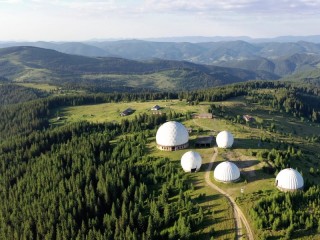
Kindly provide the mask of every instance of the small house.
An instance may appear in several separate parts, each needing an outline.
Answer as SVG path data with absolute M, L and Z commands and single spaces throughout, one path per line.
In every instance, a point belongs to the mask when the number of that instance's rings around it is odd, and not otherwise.
M 251 122 L 255 120 L 252 116 L 248 115 L 243 115 L 243 119 L 247 122 Z
M 133 109 L 129 108 L 120 113 L 120 116 L 127 116 L 133 113 L 135 111 Z
M 152 111 L 159 111 L 161 107 L 158 105 L 156 105 L 152 107 L 151 110 Z

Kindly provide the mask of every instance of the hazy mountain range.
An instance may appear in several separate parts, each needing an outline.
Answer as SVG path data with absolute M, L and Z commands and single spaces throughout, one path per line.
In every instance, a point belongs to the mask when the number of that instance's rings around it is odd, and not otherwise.
M 0 79 L 7 79 L 11 81 L 38 81 L 65 84 L 65 83 L 95 86 L 99 85 L 112 89 L 118 89 L 122 87 L 137 87 L 159 89 L 191 89 L 214 86 L 242 81 L 255 80 L 273 80 L 283 78 L 290 80 L 306 81 L 316 83 L 320 83 L 320 43 L 302 41 L 292 42 L 280 42 L 281 37 L 278 42 L 249 42 L 240 40 L 234 41 L 202 42 L 193 43 L 189 42 L 164 42 L 133 40 L 77 42 L 0 42 Z M 310 36 L 309 38 L 316 39 L 320 36 Z
M 282 36 L 271 38 L 254 38 L 246 36 L 215 36 L 211 37 L 199 36 L 193 36 L 173 37 L 169 37 L 155 38 L 143 39 L 148 41 L 165 42 L 189 42 L 193 43 L 208 42 L 229 41 L 235 41 L 239 40 L 256 43 L 261 42 L 290 42 L 305 41 L 317 43 L 320 43 L 320 35 L 312 35 L 308 36 Z
M 275 42 L 253 43 L 238 40 L 232 41 L 194 43 L 182 42 L 156 42 L 136 40 L 124 40 L 120 41 L 86 42 L 87 43 L 71 42 L 64 43 L 56 42 L 20 42 L 0 43 L 0 47 L 21 46 L 32 46 L 55 50 L 64 53 L 93 57 L 115 57 L 141 61 L 142 60 L 160 59 L 192 62 L 194 63 L 246 69 L 252 71 L 260 70 L 269 72 L 280 77 L 306 70 L 317 69 L 320 58 L 320 43 L 315 43 L 302 41 L 296 42 Z

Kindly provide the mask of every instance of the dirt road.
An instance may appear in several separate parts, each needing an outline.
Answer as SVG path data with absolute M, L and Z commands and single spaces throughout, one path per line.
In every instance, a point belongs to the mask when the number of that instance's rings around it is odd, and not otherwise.
M 250 240 L 254 240 L 253 234 L 249 224 L 243 213 L 239 207 L 237 205 L 231 196 L 223 190 L 214 184 L 210 179 L 210 173 L 212 174 L 211 170 L 214 162 L 218 154 L 218 152 L 217 148 L 214 148 L 214 153 L 212 157 L 209 165 L 205 173 L 205 180 L 208 186 L 219 192 L 225 196 L 228 200 L 233 210 L 235 219 L 235 223 L 237 231 L 237 239 L 241 239 L 245 237 Z M 243 236 L 242 231 L 242 223 L 243 223 L 246 229 L 247 234 Z

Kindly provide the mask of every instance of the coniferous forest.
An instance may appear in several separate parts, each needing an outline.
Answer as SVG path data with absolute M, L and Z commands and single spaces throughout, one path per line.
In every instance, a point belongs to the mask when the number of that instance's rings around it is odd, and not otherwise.
M 148 139 L 154 137 L 157 129 L 161 124 L 171 119 L 189 117 L 176 113 L 165 115 L 140 114 L 131 120 L 125 118 L 118 122 L 91 123 L 84 121 L 61 126 L 52 126 L 49 121 L 58 107 L 77 106 L 105 103 L 174 99 L 188 102 L 190 105 L 205 101 L 210 102 L 223 101 L 234 97 L 247 96 L 250 102 L 272 107 L 276 112 L 283 112 L 298 119 L 306 119 L 311 123 L 320 123 L 320 90 L 311 86 L 279 82 L 248 82 L 223 87 L 187 92 L 152 92 L 130 93 L 86 93 L 56 96 L 36 90 L 8 84 L 0 86 L 0 232 L 0 239 L 189 239 L 198 237 L 193 234 L 204 222 L 204 211 L 191 195 L 194 188 L 187 174 L 183 173 L 178 164 L 164 157 L 150 156 L 148 152 Z M 303 230 L 320 231 L 319 212 L 320 187 L 313 183 L 306 185 L 305 191 L 296 193 L 279 193 L 261 198 L 250 211 L 254 226 L 259 229 L 285 230 L 287 239 L 291 238 L 295 231 Z M 260 153 L 261 161 L 268 160 L 273 163 L 273 173 L 277 172 L 291 161 L 302 161 L 303 152 L 290 148 L 286 150 L 273 149 L 266 154 Z M 220 114 L 227 119 L 220 108 L 212 104 L 208 111 Z
M 59 129 L 33 133 L 27 137 L 10 141 L 1 145 L 1 205 L 0 225 L 1 239 L 152 239 L 156 238 L 187 239 L 194 228 L 201 224 L 203 217 L 199 206 L 194 204 L 188 194 L 189 185 L 181 172 L 168 159 L 147 157 L 145 153 L 146 135 L 151 131 L 145 131 L 151 123 L 146 120 L 157 122 L 165 119 L 140 119 L 136 121 L 120 124 L 91 124 L 83 122 Z M 137 132 L 138 128 L 140 133 L 125 137 L 119 135 Z M 119 138 L 117 144 L 110 143 L 114 138 Z

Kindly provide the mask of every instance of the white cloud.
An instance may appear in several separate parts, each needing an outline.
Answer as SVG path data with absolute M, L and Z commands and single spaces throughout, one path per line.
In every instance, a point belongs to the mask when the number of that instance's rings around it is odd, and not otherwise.
M 77 10 L 81 10 L 100 11 L 102 10 L 107 11 L 111 11 L 117 9 L 118 7 L 115 1 L 113 0 L 108 0 L 106 1 L 56 1 L 52 3 L 55 5 L 61 6 Z
M 22 0 L 0 0 L 0 4 L 18 4 L 22 2 Z
M 267 14 L 278 13 L 289 14 L 294 13 L 299 15 L 302 14 L 317 14 L 320 9 L 320 1 L 318 0 L 247 0 L 203 0 L 199 1 L 191 0 L 145 0 L 143 7 L 145 11 L 168 12 L 174 13 L 175 12 L 213 13 L 224 12 L 232 12 L 238 14 Z
M 293 34 L 298 35 L 319 34 L 318 27 L 320 20 L 318 16 L 320 9 L 320 0 L 87 0 L 53 0 L 49 1 L 43 0 L 0 0 L 0 26 L 1 38 L 11 39 L 17 38 L 57 40 L 66 39 L 78 39 L 124 37 L 143 37 L 197 35 L 247 35 L 260 37 L 264 36 L 287 35 Z

